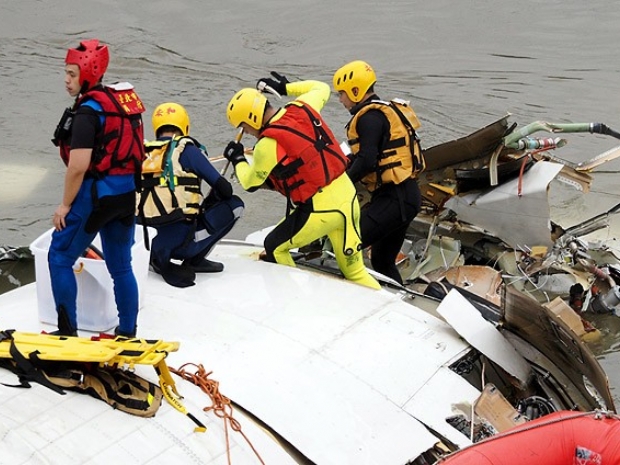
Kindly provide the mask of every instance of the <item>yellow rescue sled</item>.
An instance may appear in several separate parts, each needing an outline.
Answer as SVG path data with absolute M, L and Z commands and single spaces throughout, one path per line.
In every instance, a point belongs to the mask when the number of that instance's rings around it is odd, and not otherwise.
M 87 338 L 23 332 L 12 330 L 0 331 L 0 359 L 12 359 L 24 370 L 34 372 L 37 364 L 48 362 L 70 362 L 95 363 L 102 367 L 133 370 L 136 365 L 152 365 L 156 370 L 163 395 L 174 408 L 187 415 L 197 426 L 194 431 L 204 432 L 206 428 L 200 421 L 185 409 L 180 400 L 180 396 L 165 360 L 168 354 L 179 349 L 179 342 L 169 342 L 161 340 L 129 339 L 124 337 L 91 339 Z M 29 380 L 39 382 L 43 380 L 42 384 L 51 387 L 42 377 L 33 377 Z

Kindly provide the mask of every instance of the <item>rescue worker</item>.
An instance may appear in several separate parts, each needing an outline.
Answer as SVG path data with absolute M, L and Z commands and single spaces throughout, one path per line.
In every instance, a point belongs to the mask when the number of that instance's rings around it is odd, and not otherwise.
M 234 195 L 232 186 L 214 167 L 207 158 L 206 148 L 195 139 L 189 137 L 190 119 L 186 109 L 178 103 L 168 102 L 156 107 L 152 116 L 152 126 L 157 140 L 145 143 L 146 157 L 142 169 L 141 191 L 138 209 L 138 221 L 154 228 L 158 231 L 151 244 L 151 264 L 155 272 L 159 273 L 168 284 L 178 287 L 187 287 L 195 284 L 195 273 L 209 273 L 222 272 L 224 264 L 206 259 L 216 243 L 230 231 L 243 213 L 244 203 L 238 196 Z M 204 199 L 200 186 L 203 180 L 210 186 L 210 194 Z M 172 259 L 181 260 L 181 264 L 173 263 Z
M 363 248 L 371 247 L 371 263 L 374 270 L 402 284 L 403 280 L 396 265 L 397 256 L 403 244 L 408 227 L 421 209 L 421 194 L 416 179 L 417 173 L 424 169 L 419 140 L 415 131 L 420 125 L 416 115 L 406 101 L 399 99 L 388 101 L 381 100 L 374 90 L 377 74 L 367 62 L 357 60 L 349 63 L 337 70 L 333 78 L 333 85 L 341 103 L 353 116 L 346 126 L 348 142 L 352 152 L 352 161 L 346 171 L 353 183 L 359 183 L 370 192 L 370 200 L 362 208 L 360 223 Z
M 58 334 L 76 336 L 78 327 L 76 303 L 77 287 L 73 265 L 99 232 L 106 265 L 114 283 L 114 292 L 120 324 L 115 331 L 117 335 L 133 337 L 136 333 L 139 300 L 137 283 L 131 266 L 131 247 L 134 241 L 136 185 L 144 153 L 142 120 L 143 104 L 131 85 L 127 82 L 104 86 L 101 81 L 109 62 L 109 48 L 97 40 L 83 40 L 78 47 L 69 49 L 65 59 L 65 87 L 70 96 L 75 98 L 74 105 L 65 111 L 55 131 L 53 141 L 60 149 L 61 158 L 67 167 L 65 176 L 63 197 L 53 216 L 54 227 L 48 257 L 52 290 L 58 315 Z
M 244 155 L 244 147 L 240 142 L 232 141 L 225 149 L 224 155 L 233 165 L 240 184 L 248 191 L 253 191 L 264 185 L 276 190 L 287 198 L 287 215 L 264 239 L 265 260 L 291 266 L 296 266 L 289 250 L 304 246 L 326 235 L 330 238 L 339 267 L 346 279 L 376 289 L 381 287 L 364 266 L 359 237 L 359 204 L 354 187 L 345 172 L 347 160 L 333 134 L 319 113 L 330 97 L 329 85 L 311 80 L 290 83 L 284 76 L 272 72 L 273 77 L 260 80 L 256 87 L 262 89 L 266 85 L 283 95 L 297 96 L 283 108 L 275 109 L 260 91 L 250 88 L 242 89 L 233 96 L 227 107 L 227 116 L 231 126 L 242 129 L 258 139 L 254 148 L 251 164 Z

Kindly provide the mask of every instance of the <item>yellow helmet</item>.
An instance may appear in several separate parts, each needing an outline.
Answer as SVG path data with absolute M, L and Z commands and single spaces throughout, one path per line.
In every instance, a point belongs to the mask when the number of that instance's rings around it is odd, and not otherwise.
M 350 100 L 355 103 L 359 103 L 367 92 L 376 81 L 376 75 L 372 67 L 367 63 L 360 60 L 356 60 L 345 65 L 336 71 L 333 78 L 333 85 L 336 92 L 345 91 Z M 358 88 L 357 95 L 353 93 L 353 88 Z
M 253 88 L 244 88 L 237 92 L 229 102 L 227 108 L 227 117 L 231 125 L 236 128 L 242 123 L 246 123 L 256 130 L 260 130 L 262 126 L 265 108 L 267 104 L 267 99 L 261 92 Z
M 169 102 L 158 105 L 155 109 L 152 116 L 152 120 L 153 130 L 156 136 L 159 129 L 164 126 L 172 126 L 178 128 L 182 133 L 185 136 L 189 135 L 190 121 L 189 115 L 183 106 L 179 104 L 171 102 Z

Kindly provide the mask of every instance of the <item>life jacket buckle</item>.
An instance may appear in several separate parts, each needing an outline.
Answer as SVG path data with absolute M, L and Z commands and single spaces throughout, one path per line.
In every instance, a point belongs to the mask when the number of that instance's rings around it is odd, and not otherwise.
M 168 178 L 164 177 L 166 176 L 161 176 L 159 179 L 159 185 L 163 187 L 167 187 L 169 185 Z M 178 185 L 178 178 L 177 176 L 173 176 L 171 179 L 172 181 L 171 186 L 174 186 Z

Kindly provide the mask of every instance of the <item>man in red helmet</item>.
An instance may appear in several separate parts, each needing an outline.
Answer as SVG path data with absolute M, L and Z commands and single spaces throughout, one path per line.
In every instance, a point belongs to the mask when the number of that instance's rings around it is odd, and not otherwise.
M 131 264 L 131 248 L 134 238 L 135 191 L 142 161 L 144 157 L 142 113 L 145 109 L 130 83 L 120 83 L 104 87 L 101 82 L 109 62 L 108 47 L 95 39 L 82 41 L 78 47 L 69 49 L 65 61 L 65 89 L 75 99 L 74 105 L 65 111 L 54 134 L 53 143 L 60 148 L 60 155 L 67 168 L 65 176 L 63 197 L 53 216 L 54 231 L 48 257 L 52 289 L 58 314 L 58 335 L 77 335 L 78 323 L 76 304 L 77 287 L 73 265 L 100 232 L 105 263 L 114 282 L 114 290 L 119 319 L 116 335 L 135 337 L 138 311 L 138 288 Z

